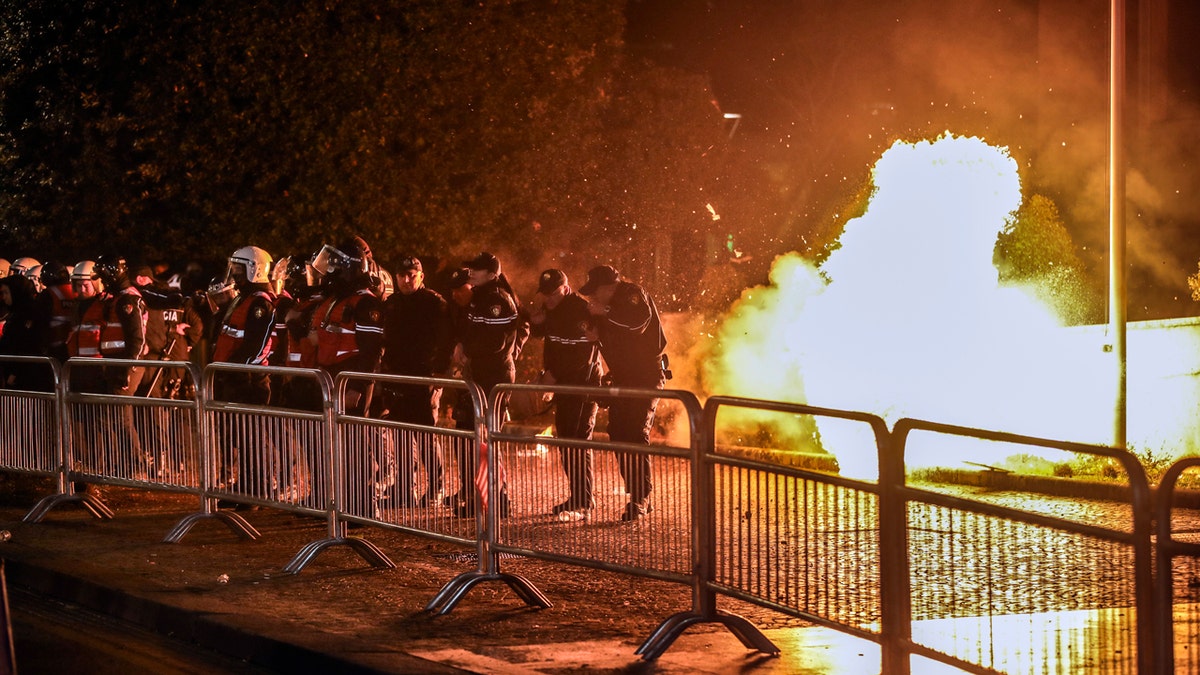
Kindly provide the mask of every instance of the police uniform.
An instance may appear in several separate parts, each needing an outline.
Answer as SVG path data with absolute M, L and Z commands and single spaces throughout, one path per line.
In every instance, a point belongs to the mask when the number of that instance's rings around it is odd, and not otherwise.
M 120 283 L 106 288 L 104 292 L 78 307 L 80 317 L 67 341 L 69 355 L 73 357 L 127 359 L 140 359 L 145 353 L 146 306 L 140 292 L 123 278 Z M 134 395 L 144 372 L 141 367 L 108 367 L 101 369 L 83 368 L 78 388 L 82 391 L 127 396 Z M 135 471 L 148 472 L 155 458 L 145 454 L 135 425 L 131 406 L 122 406 L 119 412 L 120 417 L 116 424 L 106 423 L 105 435 L 115 439 L 117 448 L 128 447 Z M 89 457 L 89 469 L 103 472 L 109 468 L 99 464 L 100 457 Z
M 78 298 L 73 286 L 69 283 L 49 286 L 38 294 L 37 300 L 40 328 L 45 337 L 46 354 L 62 362 L 68 358 L 67 341 L 71 334 Z
M 529 335 L 529 321 L 518 309 L 516 299 L 503 277 L 499 276 L 473 288 L 470 302 L 466 308 L 461 343 L 468 362 L 469 376 L 495 407 L 494 415 L 503 423 L 507 413 L 507 396 L 503 396 L 497 401 L 490 401 L 492 390 L 497 384 L 515 382 L 515 363 Z M 470 452 L 463 464 L 464 473 L 474 477 L 478 468 L 478 457 Z M 458 513 L 462 516 L 474 515 L 474 500 L 459 505 Z M 505 485 L 500 487 L 500 512 L 502 516 L 507 512 L 507 494 Z M 476 495 L 476 491 L 467 489 L 467 494 Z
M 218 316 L 212 350 L 211 362 L 257 365 L 266 365 L 274 347 L 274 319 L 275 297 L 267 283 L 246 283 Z M 223 373 L 215 382 L 219 399 L 237 403 L 264 406 L 270 402 L 270 379 L 265 373 Z M 227 486 L 240 483 L 245 492 L 258 493 L 269 488 L 264 482 L 269 478 L 254 472 L 253 461 L 249 454 L 236 446 L 236 434 L 229 430 L 225 453 L 220 462 L 220 481 Z M 256 481 L 264 481 L 263 485 L 251 485 Z
M 383 306 L 383 329 L 384 349 L 381 364 L 381 373 L 422 377 L 442 376 L 449 368 L 452 343 L 449 308 L 444 298 L 435 291 L 423 286 L 410 293 L 394 292 Z M 384 405 L 388 419 L 431 427 L 436 425 L 441 395 L 441 388 L 416 385 L 388 385 L 384 391 Z M 398 484 L 398 498 L 403 501 L 411 501 L 411 480 L 418 456 L 426 471 L 425 505 L 430 505 L 442 492 L 444 469 L 438 448 L 431 443 L 423 443 L 416 447 L 402 448 L 399 459 L 401 480 Z
M 147 306 L 146 340 L 147 346 L 146 361 L 189 361 L 191 348 L 199 342 L 203 333 L 203 320 L 193 307 L 189 299 L 177 292 L 157 284 L 148 284 L 140 289 Z M 161 369 L 148 367 L 139 395 L 170 398 L 178 395 L 184 382 L 184 374 L 178 369 Z M 180 325 L 186 326 L 180 335 L 179 329 Z
M 532 324 L 533 336 L 544 338 L 543 367 L 556 384 L 578 386 L 599 385 L 601 378 L 599 344 L 588 335 L 594 330 L 594 322 L 584 298 L 573 292 L 563 296 L 555 307 L 545 307 L 544 320 Z M 570 494 L 567 500 L 553 508 L 552 513 L 581 512 L 594 507 L 593 482 L 593 454 L 591 449 L 560 447 L 561 464 L 569 480 Z M 556 394 L 554 398 L 556 437 L 588 440 L 592 438 L 597 412 L 596 400 L 587 396 Z M 566 281 L 565 275 L 559 279 L 549 270 L 543 274 L 542 293 L 550 292 Z
M 359 288 L 343 296 L 326 298 L 312 313 L 312 328 L 317 334 L 316 364 L 334 377 L 342 372 L 376 372 L 383 348 L 382 308 L 379 300 L 369 288 Z M 366 380 L 356 380 L 348 385 L 347 392 L 359 395 L 348 406 L 347 413 L 358 414 L 365 412 L 370 385 Z
M 612 386 L 622 388 L 661 389 L 665 383 L 663 356 L 666 344 L 658 311 L 653 300 L 640 285 L 618 280 L 604 315 L 596 319 L 604 360 L 608 367 Z M 609 409 L 608 432 L 611 441 L 648 445 L 658 402 L 658 398 L 648 399 L 621 397 L 612 399 Z M 650 510 L 648 499 L 653 487 L 649 455 L 642 453 L 618 453 L 618 464 L 630 501 L 624 519 L 629 520 L 636 518 Z

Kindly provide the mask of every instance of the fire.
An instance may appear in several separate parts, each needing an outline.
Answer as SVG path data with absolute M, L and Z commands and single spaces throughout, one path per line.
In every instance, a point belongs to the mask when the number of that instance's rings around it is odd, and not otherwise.
M 895 144 L 880 157 L 872 172 L 875 191 L 865 214 L 847 223 L 838 247 L 819 268 L 794 253 L 775 260 L 768 287 L 748 290 L 723 321 L 718 337 L 719 351 L 705 373 L 711 389 L 724 393 L 876 413 L 890 422 L 907 417 L 1101 444 L 1111 437 L 1115 371 L 1112 354 L 1072 333 L 1031 293 L 1001 286 L 992 258 L 997 236 L 1021 202 L 1017 165 L 1007 152 L 978 139 L 946 134 L 934 141 Z M 843 474 L 873 478 L 876 470 L 875 448 L 869 437 L 851 432 L 848 424 L 818 423 L 820 445 L 837 457 Z M 909 465 L 955 466 L 960 459 L 995 464 L 1015 451 L 1012 447 L 953 452 L 925 446 L 932 455 L 908 456 Z

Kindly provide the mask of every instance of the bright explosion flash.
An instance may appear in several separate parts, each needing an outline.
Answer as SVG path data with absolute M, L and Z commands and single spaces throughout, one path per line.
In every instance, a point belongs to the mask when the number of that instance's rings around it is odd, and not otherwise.
M 1085 346 L 1039 301 L 1019 289 L 1002 287 L 992 258 L 998 235 L 1021 203 L 1017 164 L 1006 152 L 981 140 L 945 135 L 933 142 L 897 143 L 882 155 L 873 170 L 875 192 L 864 215 L 847 223 L 838 247 L 818 269 L 795 253 L 779 257 L 772 268 L 770 287 L 748 290 L 721 326 L 719 355 L 709 363 L 708 382 L 719 383 L 723 393 L 876 413 L 891 423 L 906 417 L 1083 442 L 1104 443 L 1111 433 L 1114 391 L 1113 358 L 1096 345 Z M 872 479 L 877 473 L 876 447 L 865 431 L 852 432 L 848 424 L 817 421 L 821 447 L 837 457 L 842 474 Z M 994 464 L 1016 451 L 1010 446 L 975 449 L 967 457 L 959 450 L 927 445 L 906 457 L 908 466 L 954 466 L 960 459 Z

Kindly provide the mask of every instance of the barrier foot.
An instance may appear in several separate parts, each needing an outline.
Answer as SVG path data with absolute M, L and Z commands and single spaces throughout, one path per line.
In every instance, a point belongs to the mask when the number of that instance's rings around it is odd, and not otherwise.
M 363 559 L 374 567 L 379 568 L 395 568 L 396 566 L 378 546 L 360 537 L 331 537 L 311 542 L 301 549 L 288 565 L 284 567 L 284 572 L 291 574 L 297 574 L 310 562 L 326 548 L 342 545 L 348 546 Z
M 77 502 L 95 518 L 102 520 L 114 518 L 114 512 L 108 507 L 97 496 L 87 493 L 74 493 L 70 494 L 57 494 L 48 496 L 39 501 L 26 515 L 21 522 L 34 523 L 40 522 L 48 512 L 60 504 Z
M 446 584 L 440 592 L 426 605 L 425 610 L 442 616 L 450 612 L 472 587 L 479 583 L 487 581 L 501 581 L 508 585 L 526 605 L 547 609 L 553 606 L 552 602 L 530 582 L 521 576 L 507 573 L 489 573 L 477 571 L 471 571 L 459 575 Z
M 240 515 L 231 511 L 221 510 L 207 513 L 202 512 L 190 514 L 182 518 L 163 539 L 163 543 L 179 543 L 186 534 L 199 522 L 206 519 L 213 518 L 220 521 L 241 538 L 247 540 L 255 540 L 262 535 L 247 521 Z
M 656 659 L 663 654 L 686 629 L 695 624 L 715 622 L 720 623 L 733 633 L 745 647 L 772 656 L 778 656 L 781 650 L 749 621 L 739 615 L 718 610 L 713 616 L 707 616 L 691 612 L 678 613 L 667 618 L 634 653 L 648 661 Z

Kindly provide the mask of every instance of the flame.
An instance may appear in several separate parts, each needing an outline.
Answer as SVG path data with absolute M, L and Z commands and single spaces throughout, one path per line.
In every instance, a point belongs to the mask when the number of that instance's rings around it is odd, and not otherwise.
M 838 247 L 819 268 L 793 252 L 775 259 L 768 287 L 748 290 L 723 321 L 718 335 L 719 352 L 707 368 L 706 379 L 724 393 L 875 413 L 891 423 L 906 417 L 1101 444 L 1111 432 L 1115 382 L 1113 358 L 1097 344 L 1083 344 L 1033 293 L 1001 286 L 992 258 L 997 236 L 1021 202 L 1017 165 L 1004 148 L 992 147 L 981 139 L 945 134 L 934 141 L 895 144 L 880 157 L 872 172 L 876 190 L 864 215 L 847 223 Z M 820 445 L 836 456 L 843 474 L 873 479 L 877 470 L 876 448 L 864 429 L 817 420 Z M 1010 446 L 969 454 L 930 444 L 922 447 L 932 455 L 907 456 L 909 466 L 952 466 L 951 457 L 995 464 L 1015 451 Z M 813 435 L 813 430 L 782 430 L 784 436 Z

